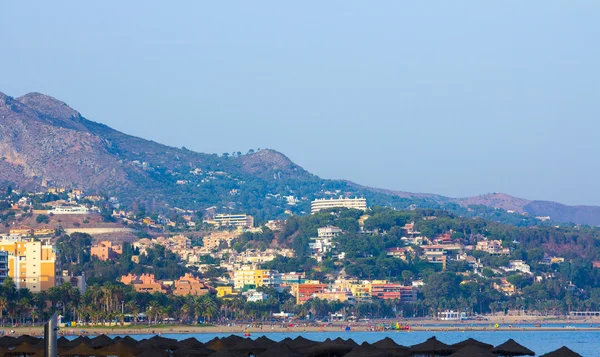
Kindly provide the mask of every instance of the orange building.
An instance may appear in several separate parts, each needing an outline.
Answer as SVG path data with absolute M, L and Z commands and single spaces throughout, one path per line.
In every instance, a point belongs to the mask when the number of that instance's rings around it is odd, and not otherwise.
M 186 273 L 184 277 L 182 277 L 174 282 L 174 287 L 173 294 L 182 296 L 191 295 L 197 296 L 206 294 L 210 292 L 210 287 L 206 285 L 201 281 L 190 274 Z
M 152 293 L 157 292 L 166 293 L 167 289 L 160 281 L 156 280 L 154 274 L 143 274 L 141 275 L 129 274 L 126 276 L 122 276 L 120 281 L 124 284 L 128 285 L 132 285 L 137 292 L 145 292 Z
M 311 299 L 314 294 L 320 293 L 324 292 L 327 286 L 326 284 L 299 284 L 293 288 L 296 295 L 297 304 L 302 304 Z
M 56 251 L 54 246 L 50 244 L 48 240 L 43 242 L 32 239 L 28 239 L 10 237 L 0 240 L 0 250 L 8 252 L 8 276 L 12 278 L 17 288 L 26 288 L 35 293 L 43 291 L 55 286 L 56 282 Z
M 111 260 L 122 254 L 122 245 L 115 245 L 109 241 L 101 241 L 98 245 L 92 246 L 91 251 L 91 256 L 96 257 L 102 261 Z

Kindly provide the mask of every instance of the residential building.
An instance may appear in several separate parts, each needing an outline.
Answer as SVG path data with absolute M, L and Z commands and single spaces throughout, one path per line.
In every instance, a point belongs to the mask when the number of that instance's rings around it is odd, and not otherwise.
M 174 282 L 173 294 L 182 296 L 191 295 L 197 296 L 206 294 L 210 292 L 210 288 L 197 278 L 187 272 L 184 277 L 182 277 Z
M 477 242 L 475 250 L 483 251 L 488 253 L 492 255 L 506 255 L 510 254 L 510 249 L 502 247 L 502 242 L 499 240 L 486 240 L 488 239 Z
M 226 231 L 224 232 L 214 232 L 207 236 L 203 237 L 203 248 L 210 251 L 218 249 L 224 243 L 227 247 L 231 246 L 232 241 L 240 236 L 241 233 L 238 231 Z
M 501 278 L 499 283 L 494 282 L 492 285 L 493 288 L 498 291 L 503 293 L 508 296 L 512 295 L 516 293 L 516 286 L 508 282 L 506 278 Z
M 12 236 L 4 237 L 0 240 L 0 251 L 7 251 L 8 259 L 8 276 L 12 278 L 17 288 L 26 288 L 35 293 L 44 291 L 56 285 L 56 251 L 54 246 L 50 243 L 48 239 L 44 239 L 43 241 Z
M 234 293 L 234 287 L 230 285 L 225 285 L 223 286 L 218 286 L 216 287 L 217 295 L 218 298 L 222 298 L 229 295 L 233 295 Z
M 111 260 L 115 259 L 122 254 L 122 246 L 114 244 L 110 241 L 102 241 L 97 244 L 91 247 L 91 251 L 90 253 L 92 257 L 95 257 L 102 261 Z
M 290 272 L 288 273 L 283 273 L 281 274 L 282 284 L 289 285 L 294 284 L 298 284 L 303 283 L 306 277 L 305 273 L 303 272 Z
M 443 244 L 441 245 L 422 245 L 421 247 L 423 250 L 423 256 L 431 263 L 438 264 L 442 264 L 442 268 L 445 269 L 447 261 L 449 260 L 451 255 L 457 253 L 462 250 L 462 246 L 455 244 Z
M 11 228 L 8 233 L 12 236 L 24 236 L 26 237 L 33 236 L 34 232 L 32 228 L 24 226 L 23 226 L 15 228 Z
M 282 283 L 281 274 L 274 270 L 252 269 L 243 269 L 241 270 L 236 270 L 233 277 L 234 287 L 236 289 L 254 288 L 262 286 L 275 287 L 279 287 Z
M 252 289 L 243 293 L 244 296 L 246 296 L 248 302 L 258 302 L 266 300 L 268 297 L 268 295 L 262 292 L 259 292 L 253 289 Z
M 324 292 L 328 285 L 317 283 L 306 283 L 302 284 L 294 285 L 292 291 L 296 298 L 296 304 L 302 304 L 311 299 L 314 294 Z
M 318 228 L 318 237 L 311 237 L 310 240 L 309 247 L 311 251 L 311 256 L 317 260 L 317 261 L 321 261 L 326 254 L 334 249 L 333 239 L 337 236 L 343 232 L 340 228 L 332 226 L 327 226 L 325 227 Z
M 400 284 L 380 283 L 371 283 L 371 296 L 381 299 L 388 300 L 392 300 L 396 299 L 403 303 L 411 303 L 416 302 L 417 295 L 417 291 L 415 287 L 411 286 L 405 286 Z
M 80 294 L 84 294 L 87 288 L 86 280 L 84 274 L 77 276 L 69 275 L 68 270 L 63 270 L 62 275 L 57 278 L 57 285 L 61 285 L 65 283 L 69 284 L 73 287 L 79 290 Z
M 70 206 L 64 205 L 62 206 L 57 206 L 53 207 L 53 209 L 48 211 L 48 213 L 51 213 L 55 215 L 79 215 L 84 214 L 82 215 L 89 214 L 90 210 L 86 207 L 82 205 L 76 205 Z
M 1 285 L 8 276 L 8 252 L 6 251 L 0 251 L 0 283 Z
M 332 208 L 343 208 L 356 209 L 365 211 L 367 208 L 366 198 L 347 198 L 342 197 L 335 199 L 317 199 L 311 202 L 311 215 L 321 210 Z
M 525 261 L 521 260 L 510 260 L 509 262 L 509 266 L 508 268 L 504 268 L 504 270 L 509 271 L 519 271 L 524 273 L 531 274 L 531 272 L 530 265 L 526 264 Z
M 246 227 L 250 228 L 254 226 L 254 220 L 252 216 L 244 214 L 216 214 L 212 220 L 219 226 L 227 226 Z
M 395 248 L 390 248 L 386 249 L 386 255 L 389 256 L 398 258 L 405 261 L 407 260 L 406 253 L 406 249 L 401 247 L 393 247 Z
M 355 304 L 356 302 L 354 295 L 349 291 L 324 290 L 325 291 L 317 292 L 312 294 L 311 298 L 317 298 L 321 300 L 347 302 L 351 304 Z
M 131 273 L 126 276 L 121 276 L 121 282 L 126 285 L 132 285 L 137 292 L 145 292 L 152 293 L 157 292 L 166 293 L 167 289 L 162 283 L 155 279 L 154 274 L 148 274 L 136 275 Z

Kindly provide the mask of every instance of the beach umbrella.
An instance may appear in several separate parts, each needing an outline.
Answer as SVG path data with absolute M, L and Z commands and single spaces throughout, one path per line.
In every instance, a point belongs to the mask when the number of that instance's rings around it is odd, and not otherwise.
M 365 342 L 359 346 L 354 348 L 347 354 L 343 357 L 393 357 L 392 351 L 384 349 L 379 349 L 366 342 Z
M 96 349 L 104 347 L 113 344 L 114 342 L 111 338 L 104 334 L 102 334 L 90 340 L 89 347 Z
M 4 355 L 15 356 L 31 356 L 38 352 L 43 346 L 34 345 L 27 342 L 24 342 L 14 348 L 7 351 L 6 351 Z
M 184 349 L 180 349 L 176 350 L 173 352 L 173 356 L 178 357 L 203 357 L 211 355 L 215 353 L 215 351 L 214 351 L 202 346 L 203 347 L 196 347 Z
M 195 338 L 191 337 L 177 342 L 177 345 L 178 349 L 185 349 L 202 348 L 206 348 L 204 344 L 199 341 Z
M 32 336 L 26 335 L 20 335 L 16 340 L 16 344 L 18 345 L 23 343 L 26 342 L 31 345 L 34 345 L 40 342 L 42 340 L 40 339 Z
M 535 356 L 535 352 L 534 352 L 523 346 L 518 343 L 512 339 L 509 340 L 493 349 L 492 352 L 497 355 L 510 357 L 517 356 Z
M 284 343 L 280 344 L 282 343 L 272 346 L 263 352 L 258 354 L 258 357 L 303 357 L 302 353 L 294 350 L 288 345 Z
M 398 344 L 390 338 L 388 336 L 382 340 L 376 342 L 372 344 L 373 347 L 390 352 L 397 357 L 406 356 L 410 355 L 409 351 L 409 347 Z
M 57 339 L 57 346 L 62 346 L 70 342 L 70 340 L 63 336 L 62 336 Z
M 172 339 L 159 336 L 154 336 L 154 337 L 140 341 L 136 347 L 143 350 L 156 348 L 159 349 L 169 349 L 171 350 L 176 349 L 177 343 L 178 342 L 176 339 Z
M 492 353 L 490 349 L 475 345 L 467 345 L 456 352 L 450 355 L 450 357 L 496 357 L 495 353 Z
M 431 337 L 424 342 L 419 344 L 414 345 L 409 348 L 410 355 L 433 356 L 447 356 L 455 352 L 455 348 L 436 339 L 436 337 Z
M 465 347 L 470 346 L 475 346 L 479 347 L 483 349 L 491 350 L 495 347 L 493 345 L 482 342 L 479 341 L 472 338 L 467 338 L 469 339 L 453 344 L 454 345 L 450 345 L 455 348 L 457 351 Z
M 277 344 L 278 343 L 270 339 L 263 335 L 255 340 L 260 344 L 260 345 L 265 347 L 268 348 L 273 346 Z
M 11 346 L 15 346 L 17 345 L 16 338 L 9 336 L 2 336 L 4 337 L 0 337 L 0 346 L 10 347 Z
M 89 346 L 88 344 L 81 342 L 83 343 L 81 343 L 65 352 L 60 354 L 61 356 L 95 356 L 97 351 Z
M 348 345 L 334 342 L 330 340 L 328 341 L 314 345 L 305 352 L 305 357 L 326 357 L 335 356 L 340 357 L 345 355 L 353 349 Z
M 206 347 L 214 351 L 218 351 L 225 350 L 229 348 L 230 347 L 226 345 L 218 338 L 216 338 L 209 341 L 205 344 Z
M 95 356 L 103 356 L 107 357 L 111 356 L 124 357 L 133 357 L 138 354 L 139 351 L 134 347 L 120 341 L 120 342 L 105 346 L 96 350 Z
M 160 348 L 156 347 L 154 347 L 146 350 L 141 353 L 136 355 L 135 357 L 171 357 L 171 353 L 165 349 Z
M 77 346 L 81 344 L 84 344 L 89 345 L 90 342 L 91 344 L 91 340 L 89 337 L 83 336 L 78 336 L 78 337 L 72 340 L 65 343 L 64 343 L 62 347 L 67 347 L 65 348 L 70 349 Z
M 243 339 L 234 345 L 231 349 L 240 352 L 244 354 L 252 353 L 256 355 L 261 352 L 263 352 L 268 348 L 265 346 L 263 346 L 258 342 L 250 338 L 246 338 L 248 339 Z
M 288 342 L 287 339 L 283 341 L 287 344 L 293 349 L 296 349 L 304 347 L 311 346 L 311 347 L 317 344 L 317 342 L 307 339 L 301 336 L 299 336 L 294 339 Z
M 575 352 L 564 346 L 556 350 L 540 356 L 541 357 L 581 357 L 583 356 Z

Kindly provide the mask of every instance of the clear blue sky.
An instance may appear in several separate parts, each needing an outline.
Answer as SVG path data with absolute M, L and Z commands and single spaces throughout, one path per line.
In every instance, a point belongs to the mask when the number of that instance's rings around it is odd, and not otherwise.
M 0 1 L 0 91 L 16 97 L 34 90 L 57 97 L 81 112 L 86 117 L 134 135 L 203 152 L 246 151 L 250 148 L 274 148 L 310 171 L 326 178 L 345 178 L 365 185 L 416 192 L 431 192 L 458 197 L 498 191 L 527 198 L 556 200 L 567 204 L 600 204 L 600 139 L 600 1 L 304 1 L 300 2 L 280 1 Z

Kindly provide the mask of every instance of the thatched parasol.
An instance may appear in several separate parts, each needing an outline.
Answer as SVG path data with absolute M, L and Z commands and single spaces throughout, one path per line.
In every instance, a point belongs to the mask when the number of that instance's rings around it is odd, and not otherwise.
M 583 356 L 575 352 L 564 346 L 556 350 L 540 356 L 541 357 L 581 357 Z
M 83 342 L 65 352 L 60 354 L 61 357 L 66 356 L 95 356 L 95 355 L 97 351 L 89 346 L 89 345 Z
M 492 353 L 490 349 L 481 347 L 476 345 L 469 345 L 462 348 L 456 352 L 450 355 L 450 357 L 496 357 L 495 353 Z
M 195 338 L 191 337 L 177 342 L 177 345 L 176 343 L 178 349 L 183 349 L 202 348 L 206 348 L 204 344 L 199 341 Z
M 169 352 L 165 349 L 154 347 L 155 348 L 150 348 L 139 354 L 135 356 L 137 357 L 171 357 L 171 353 Z
M 304 353 L 305 357 L 324 357 L 335 356 L 340 357 L 345 355 L 353 349 L 348 345 L 334 342 L 330 340 L 311 347 Z
M 42 346 L 31 344 L 27 342 L 24 342 L 12 349 L 5 352 L 4 356 L 32 356 L 43 348 L 43 346 Z
M 113 339 L 104 334 L 102 334 L 92 339 L 89 344 L 89 347 L 96 349 L 102 348 L 110 345 L 114 343 Z
M 523 346 L 518 343 L 512 339 L 509 340 L 502 344 L 494 348 L 492 351 L 496 355 L 509 357 L 518 356 L 535 356 L 535 352 L 534 352 Z
M 472 338 L 469 338 L 465 340 L 457 343 L 450 345 L 455 348 L 457 351 L 465 347 L 470 346 L 475 346 L 479 347 L 483 349 L 491 350 L 495 347 L 493 345 L 489 344 L 476 340 Z
M 232 350 L 246 354 L 250 353 L 257 354 L 265 351 L 268 347 L 262 345 L 258 342 L 250 338 L 246 338 L 248 339 L 243 339 L 234 345 L 231 349 Z
M 409 348 L 410 355 L 438 356 L 447 356 L 455 352 L 455 348 L 450 345 L 448 345 L 436 339 L 436 337 L 431 337 L 424 342 L 419 344 L 414 345 Z
M 2 336 L 4 337 L 0 337 L 0 346 L 9 347 L 15 346 L 19 343 L 16 342 L 16 338 L 9 336 Z
M 96 356 L 103 356 L 107 357 L 111 356 L 124 357 L 133 357 L 140 352 L 134 347 L 121 341 L 120 342 L 112 344 L 96 350 Z
M 263 352 L 258 355 L 258 357 L 303 357 L 302 353 L 294 350 L 288 345 L 284 343 L 280 344 L 282 343 L 272 346 Z
M 260 344 L 260 345 L 265 347 L 268 348 L 276 345 L 278 343 L 270 339 L 263 335 L 255 340 Z

